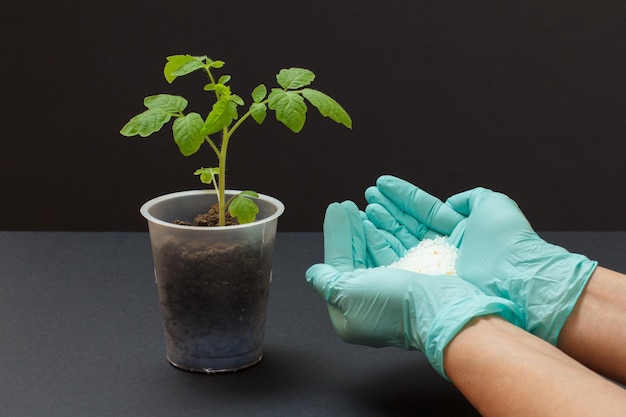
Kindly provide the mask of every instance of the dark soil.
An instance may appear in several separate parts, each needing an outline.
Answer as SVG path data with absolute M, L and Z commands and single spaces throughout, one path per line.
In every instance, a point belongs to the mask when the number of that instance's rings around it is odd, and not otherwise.
M 241 352 L 247 352 L 255 348 L 250 345 L 263 339 L 263 333 L 271 273 L 273 242 L 249 241 L 237 244 L 220 243 L 207 246 L 201 243 L 187 244 L 172 240 L 161 245 L 157 268 L 158 272 L 157 281 L 163 313 L 169 350 L 183 356 L 200 357 L 226 357 Z
M 219 210 L 217 202 L 210 208 L 208 212 L 197 215 L 192 223 L 181 220 L 175 220 L 174 224 L 190 226 L 196 226 L 213 227 L 219 225 Z M 237 219 L 232 217 L 227 211 L 226 216 L 226 226 L 239 224 Z

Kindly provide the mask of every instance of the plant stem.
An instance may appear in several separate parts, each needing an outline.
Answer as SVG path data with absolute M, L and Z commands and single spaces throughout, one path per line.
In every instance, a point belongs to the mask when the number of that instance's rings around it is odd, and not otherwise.
M 206 136 L 205 140 L 210 146 L 218 157 L 219 159 L 220 152 L 219 148 L 215 145 L 215 143 L 211 140 L 209 136 Z
M 218 154 L 219 162 L 219 170 L 218 179 L 219 183 L 218 190 L 219 218 L 219 225 L 224 227 L 225 223 L 226 202 L 225 199 L 226 179 L 226 159 L 229 140 L 232 135 L 237 129 L 247 118 L 251 116 L 251 112 L 248 111 L 236 122 L 230 130 L 226 126 L 223 130 L 223 134 L 220 153 Z
M 249 110 L 233 125 L 231 129 L 224 127 L 222 133 L 222 142 L 219 149 L 215 144 L 207 135 L 206 139 L 218 157 L 218 167 L 219 171 L 218 176 L 217 195 L 218 199 L 219 225 L 224 227 L 226 223 L 226 201 L 225 197 L 226 183 L 226 159 L 229 141 L 231 136 L 246 119 L 252 115 L 251 111 Z M 205 68 L 211 83 L 215 84 L 215 80 L 210 72 L 210 68 Z M 220 100 L 220 93 L 215 89 L 216 99 Z M 262 103 L 267 104 L 270 99 L 266 99 Z
M 218 179 L 219 183 L 218 190 L 219 218 L 219 226 L 225 226 L 225 210 L 226 206 L 225 195 L 226 182 L 225 179 L 226 163 L 226 159 L 229 137 L 227 128 L 223 128 L 223 135 L 221 147 L 221 152 L 219 156 L 219 170 Z
M 218 200 L 218 221 L 219 226 L 225 226 L 225 171 L 227 147 L 229 137 L 227 128 L 223 128 L 222 141 L 220 148 L 217 147 L 214 142 L 207 137 L 207 141 L 213 149 L 218 158 L 218 167 L 219 171 L 218 176 L 218 185 L 215 186 Z M 215 84 L 215 80 L 210 70 L 210 66 L 205 69 L 211 83 Z M 219 91 L 215 90 L 216 99 L 219 101 L 220 97 Z M 215 178 L 212 183 L 215 184 Z

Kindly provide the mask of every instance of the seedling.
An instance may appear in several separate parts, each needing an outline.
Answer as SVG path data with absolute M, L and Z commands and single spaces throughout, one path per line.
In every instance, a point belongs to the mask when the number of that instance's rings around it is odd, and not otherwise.
M 306 122 L 307 102 L 317 108 L 321 115 L 349 128 L 353 126 L 350 116 L 334 99 L 319 91 L 308 87 L 316 77 L 312 71 L 301 68 L 281 69 L 276 76 L 277 86 L 269 92 L 264 84 L 258 85 L 251 93 L 252 102 L 245 113 L 239 118 L 239 108 L 245 105 L 244 100 L 232 92 L 228 83 L 232 77 L 228 75 L 222 75 L 218 78 L 212 73 L 225 65 L 224 61 L 212 60 L 206 56 L 175 55 L 168 57 L 164 69 L 164 77 L 170 85 L 176 78 L 197 71 L 205 71 L 209 79 L 203 89 L 216 98 L 206 118 L 195 112 L 184 113 L 189 103 L 184 97 L 166 94 L 151 95 L 144 99 L 145 111 L 132 118 L 120 131 L 121 135 L 146 137 L 158 131 L 173 118 L 172 130 L 174 140 L 183 156 L 194 155 L 206 142 L 217 158 L 217 167 L 197 169 L 194 174 L 199 176 L 202 183 L 213 186 L 218 197 L 219 213 L 219 225 L 225 225 L 226 211 L 242 224 L 254 221 L 259 210 L 253 198 L 259 194 L 247 190 L 225 201 L 226 179 L 226 164 L 229 141 L 240 126 L 251 117 L 259 125 L 264 122 L 268 109 L 274 111 L 277 119 L 295 133 L 300 132 Z

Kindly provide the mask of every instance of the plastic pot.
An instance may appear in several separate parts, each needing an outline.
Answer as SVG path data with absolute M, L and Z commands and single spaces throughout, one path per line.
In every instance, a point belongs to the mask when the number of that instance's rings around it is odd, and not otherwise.
M 177 368 L 193 372 L 209 373 L 232 372 L 253 366 L 261 360 L 269 291 L 272 272 L 272 261 L 278 217 L 284 212 L 284 205 L 277 199 L 264 195 L 255 200 L 260 209 L 255 222 L 242 225 L 215 227 L 185 226 L 174 224 L 175 219 L 192 222 L 196 215 L 207 211 L 217 200 L 216 192 L 208 190 L 199 190 L 167 194 L 148 201 L 142 206 L 140 212 L 148 221 L 159 299 L 162 313 L 168 362 Z M 239 191 L 226 191 L 227 198 Z

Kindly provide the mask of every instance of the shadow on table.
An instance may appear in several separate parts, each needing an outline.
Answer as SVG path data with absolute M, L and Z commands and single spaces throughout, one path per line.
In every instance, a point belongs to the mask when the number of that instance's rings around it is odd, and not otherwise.
M 310 354 L 292 349 L 274 348 L 264 348 L 264 356 L 262 361 L 251 368 L 232 373 L 216 374 L 210 375 L 180 371 L 171 366 L 171 377 L 176 382 L 178 389 L 187 393 L 191 396 L 202 394 L 209 394 L 213 397 L 217 396 L 223 400 L 256 397 L 264 398 L 287 395 L 291 392 L 302 391 L 303 387 L 311 383 L 311 377 L 316 371 L 316 364 Z
M 270 408 L 278 416 L 297 411 L 297 415 L 332 416 L 336 415 L 347 416 L 459 416 L 470 417 L 479 415 L 452 384 L 441 378 L 418 353 L 414 352 L 418 359 L 400 360 L 397 365 L 387 366 L 380 361 L 374 360 L 371 366 L 359 360 L 345 362 L 341 356 L 335 361 L 327 355 L 290 347 L 267 346 L 263 361 L 251 369 L 229 374 L 212 375 L 192 374 L 172 369 L 168 386 L 175 389 L 183 402 L 196 402 L 200 399 L 211 406 L 213 410 L 241 410 L 240 415 L 248 415 L 250 407 L 261 407 L 271 415 Z M 346 369 L 357 365 L 354 370 Z
M 418 366 L 409 368 L 405 366 L 391 367 L 384 370 L 378 370 L 367 379 L 345 390 L 351 397 L 353 402 L 359 403 L 367 409 L 375 411 L 377 415 L 400 417 L 455 416 L 471 417 L 480 415 L 454 386 L 451 382 L 444 380 L 431 368 L 426 363 L 425 366 Z

